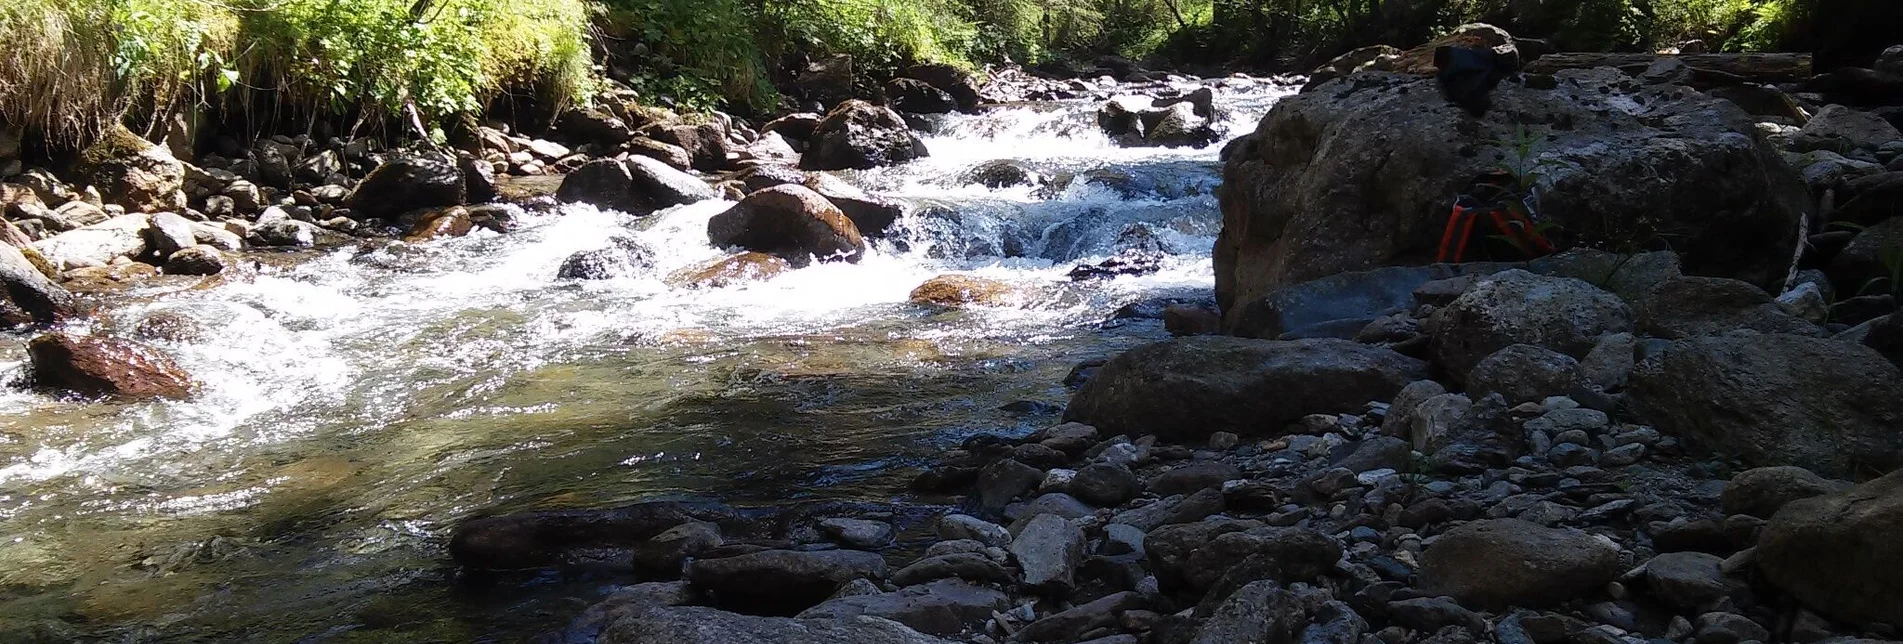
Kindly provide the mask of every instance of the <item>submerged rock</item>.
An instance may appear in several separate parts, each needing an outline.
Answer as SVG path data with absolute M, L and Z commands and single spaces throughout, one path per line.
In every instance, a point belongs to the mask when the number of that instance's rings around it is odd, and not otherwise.
M 792 269 L 792 265 L 784 259 L 771 255 L 755 252 L 744 252 L 715 262 L 703 268 L 685 271 L 670 278 L 670 283 L 696 288 L 724 288 L 750 282 L 765 281 Z
M 604 248 L 580 251 L 568 257 L 558 268 L 556 279 L 600 280 L 632 277 L 641 271 L 652 267 L 654 263 L 653 250 L 631 237 L 615 237 L 610 241 L 610 245 Z
M 33 382 L 37 385 L 88 397 L 109 397 L 133 400 L 161 398 L 184 399 L 190 397 L 194 384 L 192 379 L 168 357 L 142 345 L 127 341 L 59 332 L 39 336 L 31 341 L 27 348 Z

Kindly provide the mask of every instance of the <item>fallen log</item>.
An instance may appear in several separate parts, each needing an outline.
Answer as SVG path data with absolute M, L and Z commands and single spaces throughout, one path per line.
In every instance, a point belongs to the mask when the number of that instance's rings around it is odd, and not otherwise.
M 1781 53 L 1749 54 L 1739 53 L 1664 55 L 1637 53 L 1560 52 L 1547 54 L 1528 61 L 1523 68 L 1528 73 L 1549 74 L 1565 69 L 1612 67 L 1628 71 L 1640 71 L 1662 58 L 1677 58 L 1700 76 L 1713 79 L 1735 79 L 1740 82 L 1774 83 L 1806 80 L 1812 76 L 1812 55 L 1808 53 Z

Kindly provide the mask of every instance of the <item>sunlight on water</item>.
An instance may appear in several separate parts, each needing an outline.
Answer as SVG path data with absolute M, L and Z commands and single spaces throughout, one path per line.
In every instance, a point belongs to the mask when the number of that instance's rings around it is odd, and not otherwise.
M 86 637 L 123 636 L 136 626 L 211 640 L 268 627 L 267 642 L 354 627 L 355 611 L 375 596 L 402 588 L 409 608 L 460 625 L 442 641 L 461 641 L 527 627 L 445 595 L 441 539 L 457 520 L 476 512 L 541 505 L 600 506 L 656 494 L 700 494 L 742 500 L 821 495 L 888 499 L 935 447 L 978 431 L 1026 431 L 1052 420 L 999 410 L 1013 400 L 1062 404 L 1061 377 L 1074 363 L 1159 337 L 1155 326 L 1100 330 L 1110 311 L 1141 298 L 1209 293 L 1220 146 L 1199 150 L 1118 148 L 1095 126 L 1095 102 L 999 107 L 981 114 L 937 116 L 930 158 L 899 167 L 841 174 L 851 183 L 906 201 L 909 214 L 857 264 L 817 264 L 761 282 L 720 289 L 675 288 L 668 277 L 726 256 L 706 243 L 707 222 L 732 203 L 714 200 L 639 218 L 578 204 L 523 219 L 523 229 L 415 245 L 381 242 L 318 251 L 284 269 L 280 261 L 198 288 L 172 281 L 113 298 L 89 332 L 139 339 L 173 355 L 201 384 L 192 401 L 126 404 L 59 400 L 12 387 L 0 395 L 0 628 L 87 628 Z M 1013 284 L 1015 305 L 938 313 L 907 304 L 912 288 L 946 272 L 979 275 Z M 654 268 L 619 280 L 557 281 L 557 267 L 575 252 L 607 247 L 616 236 L 632 236 L 654 251 Z M 1069 280 L 1071 267 L 1111 257 L 1134 228 L 1167 251 L 1160 272 L 1082 283 Z M 1290 87 L 1224 80 L 1216 90 L 1229 136 L 1244 133 Z M 999 159 L 1016 160 L 1039 177 L 1038 185 L 992 190 L 968 180 L 974 166 Z M 0 350 L 0 372 L 20 374 L 25 354 L 18 343 Z

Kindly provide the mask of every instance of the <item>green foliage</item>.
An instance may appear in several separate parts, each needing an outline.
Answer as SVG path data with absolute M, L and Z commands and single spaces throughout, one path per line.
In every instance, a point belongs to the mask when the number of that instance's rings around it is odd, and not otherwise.
M 10 0 L 0 7 L 0 41 L 26 44 L 30 53 L 0 64 L 0 119 L 37 130 L 50 139 L 82 139 L 133 107 L 162 113 L 187 100 L 210 106 L 232 89 L 245 88 L 242 108 L 264 99 L 273 109 L 292 108 L 328 115 L 361 114 L 371 118 L 414 111 L 426 122 L 477 110 L 507 89 L 532 88 L 559 105 L 587 95 L 590 88 L 590 7 L 585 0 L 389 0 L 236 0 L 230 4 L 201 0 Z

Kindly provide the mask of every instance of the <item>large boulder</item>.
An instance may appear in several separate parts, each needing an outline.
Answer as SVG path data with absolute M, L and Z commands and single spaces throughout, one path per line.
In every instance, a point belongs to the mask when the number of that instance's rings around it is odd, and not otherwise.
M 461 205 L 465 202 L 467 184 L 456 159 L 448 154 L 436 152 L 394 154 L 360 181 L 347 201 L 352 216 L 359 219 L 375 218 L 392 219 L 409 212 L 427 208 L 440 208 Z
M 1903 544 L 1896 536 L 1903 533 L 1903 469 L 1843 492 L 1789 502 L 1773 517 L 1760 536 L 1755 560 L 1764 577 L 1816 611 L 1854 624 L 1881 622 L 1895 625 L 1903 622 Z
M 892 108 L 898 111 L 917 114 L 944 114 L 958 110 L 958 104 L 950 94 L 921 80 L 909 78 L 895 78 L 887 82 L 885 91 Z
M 707 227 L 710 240 L 715 246 L 730 246 L 777 256 L 801 267 L 813 260 L 857 262 L 863 255 L 866 245 L 856 225 L 841 211 L 824 197 L 802 186 L 781 185 L 754 192 L 726 211 L 712 217 Z
M 119 257 L 136 257 L 147 250 L 147 230 L 151 224 L 149 216 L 141 214 L 128 214 L 49 237 L 34 243 L 32 248 L 57 270 L 104 265 Z
M 1431 595 L 1449 595 L 1463 604 L 1493 610 L 1514 606 L 1537 608 L 1561 603 L 1600 590 L 1624 571 L 1618 547 L 1611 542 L 1576 529 L 1548 527 L 1517 519 L 1490 519 L 1467 523 L 1442 534 L 1421 557 L 1421 589 Z
M 33 264 L 20 249 L 7 244 L 0 244 L 0 289 L 5 298 L 5 304 L 0 306 L 0 320 L 12 325 L 28 324 L 48 325 L 61 321 L 76 312 L 73 297 L 66 289 L 53 282 Z
M 636 155 L 622 160 L 604 159 L 587 163 L 565 176 L 556 193 L 557 198 L 566 202 L 583 202 L 636 215 L 646 215 L 662 209 L 716 198 L 716 192 L 703 181 L 653 158 Z
M 883 580 L 887 573 L 885 560 L 875 553 L 847 550 L 817 551 L 767 550 L 733 557 L 697 560 L 688 566 L 687 578 L 696 587 L 712 594 L 719 604 L 762 614 L 794 614 L 818 604 L 834 594 L 841 586 L 855 579 Z
M 1640 364 L 1628 390 L 1628 403 L 1636 416 L 1696 448 L 1737 458 L 1752 466 L 1797 465 L 1826 476 L 1845 477 L 1859 473 L 1887 471 L 1903 464 L 1903 433 L 1896 429 L 1903 420 L 1903 385 L 1897 368 L 1876 351 L 1862 345 L 1819 338 L 1772 334 L 1701 337 L 1676 341 Z
M 182 191 L 186 167 L 164 147 L 155 145 L 116 124 L 81 154 L 81 163 L 88 182 L 97 188 L 105 202 L 120 205 L 133 212 L 155 212 L 182 208 L 185 204 L 185 196 Z
M 1727 483 L 1721 495 L 1721 506 L 1727 515 L 1741 514 L 1770 520 L 1783 506 L 1793 501 L 1844 491 L 1848 484 L 1823 478 L 1808 470 L 1793 466 L 1774 466 L 1751 469 L 1737 474 Z
M 902 624 L 886 619 L 863 615 L 848 618 L 798 619 L 741 615 L 704 607 L 661 607 L 629 614 L 607 625 L 596 641 L 600 644 L 843 644 L 947 644 L 946 640 L 922 634 Z
M 109 397 L 133 400 L 161 398 L 182 399 L 189 397 L 193 388 L 193 380 L 169 358 L 146 347 L 128 341 L 58 332 L 35 337 L 27 346 L 32 379 L 35 385 L 88 397 Z
M 837 106 L 817 126 L 808 142 L 809 148 L 801 160 L 801 168 L 811 170 L 866 169 L 900 163 L 929 155 L 923 141 L 916 136 L 898 114 L 891 109 L 852 99 Z
M 1502 167 L 1540 165 L 1542 215 L 1559 226 L 1550 233 L 1560 242 L 1619 248 L 1644 246 L 1668 235 L 1691 273 L 1729 276 L 1767 285 L 1782 277 L 1794 252 L 1799 222 L 1810 202 L 1801 180 L 1757 134 L 1750 118 L 1729 102 L 1670 87 L 1643 86 L 1609 69 L 1560 71 L 1554 90 L 1506 82 L 1493 93 L 1494 109 L 1477 119 L 1442 99 L 1433 80 L 1383 73 L 1359 73 L 1278 102 L 1254 133 L 1234 141 L 1225 151 L 1224 184 L 1220 192 L 1224 222 L 1215 253 L 1218 298 L 1226 312 L 1283 285 L 1346 271 L 1431 261 L 1447 220 L 1451 195 L 1460 194 L 1477 175 Z M 1512 142 L 1533 140 L 1527 154 Z
M 1515 344 L 1528 344 L 1579 358 L 1590 352 L 1601 335 L 1632 331 L 1634 318 L 1626 304 L 1614 295 L 1579 279 L 1538 275 L 1518 270 L 1510 270 L 1484 279 L 1428 319 L 1426 328 L 1431 340 L 1431 349 L 1438 362 L 1452 373 L 1464 376 L 1483 360 L 1499 350 Z
M 1287 424 L 1309 414 L 1356 411 L 1370 401 L 1389 401 L 1404 385 L 1427 377 L 1426 364 L 1387 349 L 1340 340 L 1325 339 L 1281 341 L 1206 336 L 1182 338 L 1140 347 L 1111 359 L 1072 397 L 1064 419 L 1092 425 L 1107 433 L 1154 434 L 1169 441 L 1196 442 L 1214 432 L 1225 431 L 1246 435 L 1278 435 Z
M 1822 330 L 1815 325 L 1788 313 L 1765 291 L 1749 283 L 1725 278 L 1682 276 L 1660 283 L 1636 307 L 1638 330 L 1650 336 L 1672 339 L 1706 335 L 1720 335 L 1743 329 L 1767 333 L 1787 333 L 1799 335 L 1820 335 Z

